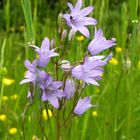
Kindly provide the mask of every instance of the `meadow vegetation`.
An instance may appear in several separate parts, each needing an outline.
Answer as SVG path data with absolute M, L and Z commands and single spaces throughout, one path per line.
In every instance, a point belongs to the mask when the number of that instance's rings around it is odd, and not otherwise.
M 71 125 L 71 131 L 66 140 L 139 140 L 140 138 L 140 59 L 140 15 L 140 3 L 136 0 L 83 0 L 84 7 L 85 6 L 93 5 L 95 9 L 91 15 L 98 20 L 97 28 L 102 28 L 107 39 L 112 37 L 116 38 L 117 45 L 102 54 L 106 54 L 109 52 L 113 51 L 113 57 L 109 62 L 108 66 L 105 67 L 105 72 L 102 76 L 102 80 L 99 87 L 91 86 L 90 85 L 84 90 L 84 94 L 92 97 L 92 104 L 96 104 L 99 106 L 89 110 L 81 116 L 75 119 Z M 40 46 L 43 39 L 47 36 L 51 39 L 55 39 L 57 48 L 60 44 L 58 30 L 59 24 L 58 13 L 65 13 L 68 9 L 65 0 L 39 0 L 32 1 L 28 0 L 17 0 L 13 1 L 9 0 L 0 1 L 0 140 L 18 140 L 23 139 L 23 134 L 27 140 L 45 140 L 44 132 L 42 130 L 42 126 L 49 140 L 54 140 L 56 136 L 55 119 L 53 115 L 50 111 L 40 110 L 39 105 L 40 101 L 36 99 L 34 104 L 28 106 L 27 91 L 27 85 L 23 86 L 19 85 L 25 74 L 24 60 L 27 59 L 33 60 L 35 54 L 32 49 L 28 47 L 28 44 L 34 44 Z M 71 50 L 66 56 L 64 54 L 64 59 L 68 58 L 72 62 L 81 59 L 86 48 L 92 38 L 86 39 L 80 33 L 76 33 L 75 38 L 72 43 Z M 51 73 L 53 69 L 52 63 L 49 63 L 47 70 Z M 94 28 L 90 26 L 90 30 L 93 37 Z M 69 1 L 76 4 L 76 0 L 71 1 Z

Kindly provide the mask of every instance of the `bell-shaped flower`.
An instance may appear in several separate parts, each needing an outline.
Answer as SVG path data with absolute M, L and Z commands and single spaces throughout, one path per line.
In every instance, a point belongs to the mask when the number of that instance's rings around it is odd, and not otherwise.
M 64 84 L 60 81 L 53 81 L 51 76 L 48 74 L 46 74 L 45 79 L 44 81 L 40 82 L 40 87 L 42 90 L 42 98 L 41 96 L 42 101 L 49 101 L 55 108 L 59 108 L 59 103 L 58 98 L 60 98 L 66 96 L 65 91 L 64 93 L 61 89 L 60 91 L 60 87 Z
M 94 8 L 93 6 L 89 6 L 85 8 L 81 9 L 82 7 L 82 0 L 78 0 L 74 8 L 73 5 L 71 3 L 67 3 L 71 11 L 71 13 L 69 14 L 64 14 L 63 16 L 66 21 L 67 25 L 73 29 L 70 29 L 74 31 L 74 32 L 78 31 L 82 33 L 84 36 L 89 37 L 90 35 L 89 31 L 86 26 L 89 25 L 96 25 L 97 23 L 97 22 L 94 18 L 88 17 L 86 16 L 88 15 L 92 12 Z
M 37 78 L 37 72 L 40 71 L 36 68 L 37 64 L 37 60 L 35 60 L 31 63 L 29 60 L 25 60 L 25 66 L 28 70 L 25 75 L 25 79 L 20 82 L 20 84 L 28 83 L 31 82 L 35 82 Z
M 91 104 L 90 105 L 91 100 L 90 97 L 84 97 L 83 99 L 79 99 L 79 100 L 75 108 L 74 109 L 74 114 L 78 115 L 82 115 L 85 111 L 94 106 Z
M 75 92 L 75 85 L 73 80 L 67 79 L 65 83 L 65 89 L 64 90 L 66 94 L 66 98 L 68 99 L 72 98 Z
M 115 45 L 116 45 L 115 40 L 114 39 L 110 40 L 105 40 L 107 39 L 103 36 L 103 32 L 102 29 L 100 29 L 97 31 L 95 27 L 95 32 L 94 39 L 92 40 L 88 46 L 88 49 L 92 56 L 93 54 L 93 56 L 101 52 L 102 51 L 107 49 Z
M 50 50 L 50 42 L 48 38 L 46 37 L 43 41 L 41 47 L 42 48 L 40 48 L 36 46 L 32 46 L 30 47 L 34 47 L 36 52 L 38 53 L 38 59 L 37 63 L 38 61 L 38 66 L 43 67 L 45 67 L 49 62 L 51 57 L 54 57 L 60 55 L 58 53 L 54 52 L 56 49 L 57 48 L 53 49 Z
M 101 80 L 101 76 L 100 75 L 104 73 L 104 71 L 102 67 L 103 66 L 107 64 L 107 62 L 103 60 L 100 59 L 103 58 L 102 56 L 98 57 L 88 57 L 87 55 L 84 61 L 84 64 L 83 65 L 79 65 L 73 68 L 72 71 L 72 76 L 77 79 L 80 80 L 81 80 L 88 84 L 92 84 L 97 86 L 99 85 L 97 81 L 100 80 Z
M 25 75 L 25 79 L 24 79 L 19 83 L 22 84 L 29 83 L 28 95 L 26 96 L 29 98 L 34 96 L 34 91 L 36 83 L 37 83 L 43 80 L 45 75 L 46 75 L 45 71 L 42 71 L 37 68 L 37 60 L 35 60 L 31 63 L 29 60 L 25 60 L 25 66 L 28 70 Z

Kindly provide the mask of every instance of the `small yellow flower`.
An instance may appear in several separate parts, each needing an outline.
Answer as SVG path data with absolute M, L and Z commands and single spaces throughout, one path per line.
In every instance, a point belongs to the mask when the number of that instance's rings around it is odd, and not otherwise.
M 93 111 L 92 114 L 93 117 L 97 117 L 98 115 L 97 111 Z
M 117 53 L 121 53 L 122 52 L 122 48 L 118 47 L 116 47 L 115 50 Z
M 3 122 L 6 120 L 7 116 L 5 114 L 1 114 L 0 117 L 0 121 L 4 121 Z
M 18 96 L 19 95 L 15 94 L 11 96 L 10 95 L 11 100 L 16 100 Z
M 35 135 L 33 135 L 32 138 L 32 140 L 39 140 L 37 136 Z
M 140 60 L 139 59 L 137 66 L 139 70 L 140 68 Z
M 135 19 L 130 22 L 134 23 L 136 23 L 140 22 L 136 19 Z
M 81 35 L 82 36 L 78 36 L 77 39 L 76 37 L 77 41 L 82 41 L 86 38 L 85 37 Z
M 3 101 L 7 101 L 8 100 L 8 96 L 3 96 L 2 99 Z
M 29 122 L 31 122 L 31 116 L 29 116 L 28 119 Z
M 114 58 L 113 57 L 110 61 L 109 59 L 109 63 L 113 65 L 118 65 L 118 60 Z
M 13 84 L 15 81 L 14 79 L 3 78 L 2 81 L 5 86 L 9 86 Z
M 47 116 L 47 113 L 45 109 L 42 111 L 42 116 L 44 119 L 45 120 L 46 120 L 51 117 L 52 117 L 53 114 L 52 114 L 51 110 L 48 109 L 48 114 Z M 50 115 L 49 116 L 48 118 L 48 115 Z
M 13 135 L 17 133 L 17 128 L 13 128 L 15 127 L 9 129 L 9 133 Z

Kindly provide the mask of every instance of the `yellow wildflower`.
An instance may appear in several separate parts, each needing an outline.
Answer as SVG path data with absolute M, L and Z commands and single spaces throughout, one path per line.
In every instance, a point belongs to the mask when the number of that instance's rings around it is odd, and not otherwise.
M 83 41 L 85 39 L 84 36 L 81 35 L 81 36 L 76 37 L 77 41 Z
M 98 115 L 97 111 L 93 111 L 92 114 L 93 117 L 97 117 Z
M 45 120 L 46 120 L 51 117 L 52 117 L 53 114 L 52 114 L 51 110 L 48 109 L 48 114 L 47 116 L 47 112 L 45 108 L 42 112 L 42 116 L 44 119 Z M 48 117 L 48 115 L 49 115 L 49 116 Z
M 9 100 L 8 99 L 8 96 L 2 96 L 2 100 L 5 101 Z
M 16 100 L 18 96 L 19 95 L 15 94 L 9 97 L 13 100 Z
M 118 65 L 118 60 L 114 58 L 113 57 L 110 61 L 109 59 L 109 63 L 113 65 Z
M 15 127 L 9 129 L 9 133 L 13 135 L 17 133 L 17 128 L 13 128 Z
M 139 70 L 140 68 L 140 60 L 139 59 L 137 66 Z
M 6 119 L 7 118 L 5 114 L 1 114 L 0 117 L 0 121 L 3 121 L 3 123 Z
M 29 122 L 31 122 L 31 116 L 29 116 L 28 119 Z
M 139 20 L 135 19 L 130 22 L 134 23 L 138 23 L 138 21 Z
M 9 86 L 13 84 L 15 81 L 14 79 L 3 78 L 2 81 L 5 86 Z
M 121 53 L 122 52 L 122 48 L 118 47 L 116 47 L 115 50 L 117 53 Z
M 33 135 L 32 140 L 39 140 L 39 138 L 35 135 Z

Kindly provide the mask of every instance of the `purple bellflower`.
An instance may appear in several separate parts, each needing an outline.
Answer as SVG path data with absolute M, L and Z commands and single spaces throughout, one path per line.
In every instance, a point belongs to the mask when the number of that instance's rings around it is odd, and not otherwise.
M 103 66 L 107 64 L 106 61 L 100 59 L 103 57 L 96 59 L 98 58 L 94 58 L 86 56 L 85 61 L 84 59 L 84 63 L 83 65 L 79 65 L 75 67 L 72 69 L 72 73 L 73 77 L 74 77 L 79 80 L 81 80 L 87 83 L 88 84 L 92 84 L 98 86 L 99 86 L 98 82 L 96 81 L 101 80 L 101 76 L 100 75 L 104 73 L 104 71 L 102 67 Z
M 91 102 L 90 97 L 84 97 L 83 99 L 79 99 L 79 100 L 75 108 L 74 109 L 74 114 L 78 115 L 82 115 L 85 111 L 92 107 L 93 107 L 93 105 L 89 103 Z
M 20 84 L 30 83 L 29 84 L 28 94 L 27 97 L 29 98 L 33 96 L 34 96 L 34 91 L 35 85 L 36 83 L 41 81 L 43 80 L 46 73 L 45 72 L 38 69 L 37 66 L 37 60 L 35 60 L 31 63 L 29 60 L 25 60 L 25 65 L 28 70 L 25 75 L 25 79 L 20 82 Z
M 44 81 L 40 82 L 40 88 L 41 88 L 43 93 L 42 94 L 42 98 L 41 96 L 42 101 L 49 101 L 55 108 L 59 108 L 59 103 L 58 98 L 60 98 L 66 96 L 65 92 L 63 92 L 63 91 L 59 89 L 63 84 L 61 81 L 53 81 L 51 76 L 48 74 L 46 74 L 45 79 Z
M 74 32 L 78 31 L 82 33 L 85 36 L 89 38 L 90 34 L 88 29 L 84 26 L 91 25 L 96 25 L 97 23 L 97 21 L 93 18 L 89 17 L 85 17 L 88 15 L 92 12 L 94 8 L 93 6 L 89 6 L 83 9 L 81 9 L 82 7 L 82 0 L 78 0 L 75 7 L 73 7 L 73 6 L 71 3 L 67 3 L 71 11 L 71 13 L 69 14 L 64 14 L 63 16 L 66 21 L 67 25 L 73 29 L 70 29 L 74 31 Z
M 75 85 L 73 80 L 67 79 L 65 85 L 65 89 L 64 90 L 66 94 L 66 98 L 68 99 L 72 98 L 75 92 Z
M 106 40 L 106 39 L 103 35 L 103 31 L 100 29 L 97 31 L 95 27 L 95 32 L 94 39 L 92 40 L 88 46 L 88 49 L 92 56 L 93 55 L 94 56 L 95 55 L 106 49 L 107 49 L 115 45 L 116 45 L 115 40 Z
M 25 60 L 25 66 L 28 70 L 25 75 L 25 79 L 20 82 L 20 84 L 22 84 L 32 82 L 32 83 L 36 82 L 37 78 L 37 72 L 39 72 L 39 69 L 36 68 L 37 64 L 37 60 L 35 60 L 31 63 L 29 60 Z
M 28 83 L 32 82 L 33 83 L 39 82 L 43 80 L 46 73 L 44 72 L 46 71 L 39 70 L 37 67 L 37 60 L 35 60 L 31 63 L 29 60 L 25 60 L 25 66 L 28 70 L 25 75 L 25 79 L 20 82 L 20 84 Z
M 42 48 L 40 48 L 36 46 L 31 46 L 34 47 L 36 52 L 37 52 L 39 56 L 38 61 L 38 66 L 43 67 L 45 67 L 49 62 L 51 57 L 54 57 L 60 55 L 58 53 L 54 52 L 56 48 L 51 50 L 50 49 L 50 42 L 48 38 L 46 37 L 43 41 L 41 47 Z

